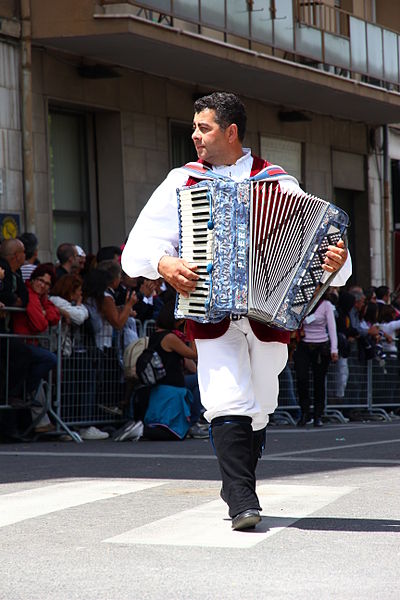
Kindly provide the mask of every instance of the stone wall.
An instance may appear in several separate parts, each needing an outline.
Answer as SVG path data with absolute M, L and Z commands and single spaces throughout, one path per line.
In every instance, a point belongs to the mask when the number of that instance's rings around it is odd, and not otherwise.
M 22 175 L 23 171 L 22 160 L 20 105 L 19 80 L 19 64 L 20 58 L 19 49 L 17 44 L 0 41 L 0 177 L 2 181 L 2 193 L 0 197 L 0 213 L 19 214 L 21 227 L 23 230 L 23 196 Z

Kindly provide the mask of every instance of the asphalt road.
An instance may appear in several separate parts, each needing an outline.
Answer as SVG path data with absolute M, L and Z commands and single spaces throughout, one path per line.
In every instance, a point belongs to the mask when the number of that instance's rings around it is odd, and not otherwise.
M 398 600 L 400 596 L 400 527 L 399 508 L 400 486 L 400 422 L 360 424 L 328 425 L 321 429 L 268 428 L 267 451 L 258 468 L 258 487 L 264 521 L 254 532 L 232 532 L 225 505 L 219 498 L 219 477 L 217 464 L 208 440 L 187 440 L 183 442 L 87 442 L 80 444 L 50 441 L 0 445 L 0 600 L 158 600 L 305 599 Z

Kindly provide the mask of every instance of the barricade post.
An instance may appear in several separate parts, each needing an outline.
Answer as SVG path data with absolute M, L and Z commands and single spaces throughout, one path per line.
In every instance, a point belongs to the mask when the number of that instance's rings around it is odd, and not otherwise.
M 56 424 L 56 433 L 60 433 L 62 429 L 76 441 L 81 441 L 61 418 L 57 411 L 53 407 L 53 380 L 51 370 L 48 381 L 41 380 L 33 398 L 28 397 L 24 380 L 18 388 L 14 385 L 19 397 L 10 396 L 10 372 L 10 349 L 12 340 L 16 340 L 29 349 L 33 340 L 39 345 L 45 347 L 50 350 L 54 336 L 59 342 L 60 334 L 60 323 L 45 334 L 26 334 L 22 335 L 13 333 L 9 330 L 0 333 L 0 341 L 6 343 L 1 343 L 0 356 L 1 369 L 5 375 L 5 385 L 1 394 L 0 409 L 33 409 L 32 422 L 22 433 L 12 432 L 17 439 L 27 440 L 26 438 L 45 414 L 49 415 Z M 25 312 L 24 308 L 10 307 L 0 309 L 6 313 Z M 57 410 L 58 394 L 54 393 L 54 405 Z M 56 369 L 58 375 L 59 363 L 59 354 L 55 353 L 57 357 Z M 40 406 L 39 412 L 34 409 Z

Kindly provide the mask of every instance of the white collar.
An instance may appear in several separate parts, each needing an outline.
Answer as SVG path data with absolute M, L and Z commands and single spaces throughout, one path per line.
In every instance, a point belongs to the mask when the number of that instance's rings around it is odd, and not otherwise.
M 251 153 L 251 149 L 249 148 L 243 148 L 243 150 L 244 154 L 232 165 L 223 165 L 213 166 L 212 168 L 217 171 L 219 170 L 223 170 L 236 167 L 236 166 L 240 167 L 244 167 L 246 162 L 251 158 L 252 161 Z

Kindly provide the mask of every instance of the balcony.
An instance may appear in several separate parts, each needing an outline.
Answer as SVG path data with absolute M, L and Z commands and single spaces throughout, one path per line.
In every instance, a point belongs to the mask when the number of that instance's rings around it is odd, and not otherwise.
M 281 51 L 292 54 L 295 61 L 308 60 L 313 66 L 327 70 L 332 69 L 336 74 L 357 79 L 357 75 L 363 77 L 365 81 L 372 80 L 374 84 L 398 91 L 400 84 L 399 58 L 400 46 L 400 34 L 365 21 L 319 0 L 295 0 L 246 0 L 227 1 L 209 0 L 156 0 L 149 2 L 102 0 L 104 15 L 128 14 L 147 19 L 154 23 L 181 27 L 189 31 L 209 36 L 213 33 L 216 39 L 229 42 L 229 38 L 238 38 L 237 43 L 251 49 L 259 49 L 262 44 L 274 52 Z
M 400 121 L 400 35 L 316 0 L 152 0 L 146 1 L 124 0 L 70 0 L 68 12 L 63 16 L 62 3 L 47 0 L 32 0 L 34 42 L 97 60 L 141 70 L 153 74 L 198 84 L 205 88 L 229 88 L 245 95 L 278 104 L 376 124 Z M 77 5 L 80 19 L 74 19 L 75 11 L 72 5 Z M 42 19 L 45 5 L 47 4 L 46 19 Z

